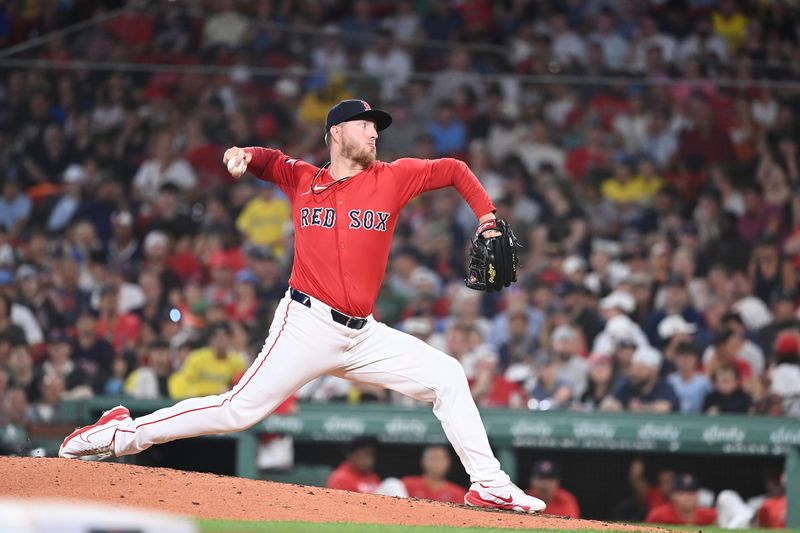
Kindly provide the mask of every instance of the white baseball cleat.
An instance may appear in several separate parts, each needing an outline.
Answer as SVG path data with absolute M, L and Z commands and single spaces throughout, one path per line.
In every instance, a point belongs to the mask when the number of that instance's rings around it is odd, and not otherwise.
M 472 484 L 464 500 L 468 506 L 490 508 L 528 513 L 536 513 L 544 510 L 546 505 L 542 500 L 526 494 L 514 484 L 509 484 L 497 487 L 492 487 L 477 482 Z
M 66 458 L 76 458 L 92 456 L 99 460 L 114 456 L 114 438 L 118 427 L 122 421 L 130 418 L 130 413 L 128 409 L 120 405 L 104 413 L 95 424 L 90 425 L 79 428 L 65 438 L 59 449 L 59 457 Z

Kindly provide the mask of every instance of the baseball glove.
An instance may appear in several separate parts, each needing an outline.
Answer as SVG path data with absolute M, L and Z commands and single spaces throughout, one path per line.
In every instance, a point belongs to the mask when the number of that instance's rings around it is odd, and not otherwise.
M 472 240 L 471 248 L 466 267 L 467 271 L 466 285 L 470 288 L 487 292 L 498 291 L 517 280 L 517 269 L 518 263 L 517 252 L 518 242 L 508 223 L 503 219 L 496 219 L 485 222 L 479 226 Z M 482 235 L 491 230 L 497 230 L 502 235 L 487 238 Z

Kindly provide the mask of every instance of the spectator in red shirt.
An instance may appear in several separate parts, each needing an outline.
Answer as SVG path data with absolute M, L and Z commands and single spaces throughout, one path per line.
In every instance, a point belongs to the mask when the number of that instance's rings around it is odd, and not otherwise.
M 106 284 L 100 288 L 100 299 L 98 307 L 99 319 L 97 326 L 97 334 L 111 343 L 116 353 L 121 353 L 127 350 L 133 350 L 139 340 L 141 324 L 139 317 L 131 313 L 120 313 L 118 309 L 119 288 L 112 284 Z
M 588 130 L 585 144 L 570 151 L 567 156 L 565 164 L 565 171 L 568 177 L 575 183 L 580 183 L 586 177 L 589 172 L 597 169 L 606 167 L 609 162 L 609 151 L 604 144 L 604 133 L 602 129 L 597 127 L 593 127 Z
M 345 490 L 363 493 L 375 493 L 380 484 L 380 479 L 374 471 L 376 448 L 376 440 L 370 437 L 357 437 L 348 444 L 345 460 L 332 472 L 325 485 L 329 488 Z
M 560 475 L 557 463 L 547 460 L 543 460 L 535 463 L 531 472 L 530 487 L 527 494 L 540 498 L 547 504 L 546 511 L 549 514 L 576 518 L 580 518 L 580 510 L 578 502 L 572 493 L 560 486 Z
M 463 503 L 466 489 L 445 479 L 451 467 L 451 458 L 447 447 L 440 444 L 426 447 L 423 452 L 420 465 L 422 470 L 422 476 L 405 476 L 401 480 L 409 497 L 446 502 Z
M 477 355 L 474 367 L 474 377 L 469 382 L 471 391 L 476 403 L 479 407 L 500 407 L 523 408 L 527 403 L 527 397 L 523 387 L 518 383 L 507 380 L 498 370 L 499 361 L 497 355 L 489 350 L 485 350 Z
M 762 504 L 757 513 L 757 525 L 762 528 L 779 529 L 785 528 L 787 511 L 787 499 L 785 494 L 778 496 L 768 497 Z
M 717 520 L 717 513 L 715 509 L 698 507 L 697 500 L 697 484 L 693 476 L 687 473 L 681 473 L 676 478 L 672 490 L 669 502 L 656 507 L 650 511 L 646 518 L 646 522 L 652 523 L 682 525 L 708 525 L 715 524 Z

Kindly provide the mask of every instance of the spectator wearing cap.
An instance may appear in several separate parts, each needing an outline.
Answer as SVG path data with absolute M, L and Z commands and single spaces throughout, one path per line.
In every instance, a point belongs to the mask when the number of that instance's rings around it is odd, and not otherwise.
M 658 325 L 658 335 L 662 341 L 664 360 L 662 367 L 662 374 L 666 375 L 676 371 L 676 355 L 675 350 L 678 345 L 688 342 L 693 342 L 693 336 L 697 331 L 697 325 L 687 322 L 680 314 L 676 314 L 665 317 Z
M 76 364 L 87 376 L 95 394 L 100 394 L 104 384 L 111 373 L 111 368 L 115 353 L 113 346 L 98 333 L 98 319 L 94 312 L 87 308 L 80 311 L 76 321 L 76 338 L 73 344 L 72 357 Z
M 616 379 L 614 372 L 612 357 L 608 354 L 594 353 L 588 359 L 589 372 L 588 377 L 587 388 L 580 398 L 580 402 L 574 405 L 574 407 L 581 410 L 593 411 L 598 410 L 605 399 L 611 395 Z
M 208 345 L 192 351 L 177 371 L 170 378 L 168 384 L 170 395 L 173 399 L 179 399 L 217 394 L 224 392 L 230 388 L 233 378 L 239 373 L 245 369 L 245 363 L 237 353 L 229 349 L 231 338 L 231 327 L 225 323 L 219 323 L 210 328 L 208 335 Z
M 327 488 L 337 489 L 363 493 L 375 493 L 380 485 L 380 479 L 374 471 L 377 442 L 373 437 L 357 437 L 347 444 L 345 460 L 330 474 L 326 483 Z
M 581 354 L 583 350 L 583 342 L 576 328 L 570 325 L 561 325 L 554 329 L 550 338 L 551 352 L 555 359 L 558 367 L 557 377 L 561 380 L 572 384 L 572 398 L 580 398 L 586 390 L 588 377 L 589 365 Z
M 782 402 L 782 413 L 787 416 L 800 418 L 800 338 L 797 330 L 787 330 L 781 332 L 776 339 L 774 346 L 775 361 L 774 366 L 769 373 L 770 383 L 769 392 L 779 397 Z
M 676 477 L 670 496 L 670 501 L 652 509 L 646 517 L 646 522 L 650 523 L 684 525 L 711 525 L 716 524 L 717 514 L 715 509 L 700 507 L 698 503 L 698 487 L 693 475 L 686 473 L 679 473 Z
M 703 404 L 703 411 L 708 414 L 733 413 L 747 414 L 751 412 L 753 405 L 753 397 L 742 389 L 741 376 L 737 367 L 729 364 L 721 364 L 712 373 L 714 388 L 706 397 Z
M 289 205 L 284 197 L 276 192 L 275 185 L 256 179 L 257 189 L 257 195 L 245 204 L 244 208 L 236 219 L 236 227 L 251 244 L 258 246 L 269 246 L 278 258 L 282 257 L 285 252 L 283 242 L 285 227 L 289 224 L 291 215 Z
M 422 454 L 420 464 L 422 475 L 418 476 L 404 476 L 401 480 L 406 490 L 408 497 L 461 504 L 463 501 L 465 489 L 458 485 L 447 480 L 447 476 L 451 466 L 451 457 L 447 447 L 440 445 L 433 445 L 425 448 Z
M 137 399 L 146 399 L 169 398 L 169 379 L 172 372 L 171 351 L 169 343 L 165 340 L 159 338 L 150 342 L 145 353 L 145 357 L 141 362 L 140 366 L 131 372 L 125 381 L 124 390 L 125 394 Z
M 710 381 L 699 369 L 699 350 L 693 342 L 685 340 L 674 347 L 673 354 L 676 370 L 667 376 L 667 382 L 672 386 L 680 401 L 680 409 L 682 413 L 702 413 L 703 402 L 712 389 Z
M 580 508 L 577 500 L 571 492 L 561 486 L 561 479 L 558 464 L 548 460 L 540 460 L 535 463 L 531 471 L 530 480 L 530 487 L 527 493 L 544 501 L 547 506 L 546 510 L 548 514 L 580 519 Z
M 685 278 L 681 275 L 676 273 L 671 273 L 661 286 L 661 290 L 656 293 L 656 308 L 646 319 L 644 329 L 650 342 L 653 346 L 661 349 L 664 345 L 663 340 L 658 331 L 659 324 L 669 315 L 680 315 L 687 322 L 695 325 L 697 329 L 705 329 L 705 321 L 703 317 L 693 306 L 690 302 Z
M 646 345 L 638 347 L 632 359 L 630 375 L 622 381 L 613 394 L 616 403 L 610 401 L 603 404 L 600 409 L 607 410 L 617 410 L 621 408 L 628 411 L 637 412 L 664 413 L 678 411 L 680 407 L 680 402 L 672 387 L 663 379 L 659 375 L 662 359 L 660 352 L 652 347 Z
M 635 311 L 636 302 L 633 296 L 627 291 L 617 289 L 600 300 L 599 308 L 602 316 L 606 321 L 605 328 L 596 336 L 592 349 L 592 353 L 613 353 L 617 344 L 622 341 L 631 343 L 636 346 L 649 345 L 648 340 L 641 328 L 628 316 Z

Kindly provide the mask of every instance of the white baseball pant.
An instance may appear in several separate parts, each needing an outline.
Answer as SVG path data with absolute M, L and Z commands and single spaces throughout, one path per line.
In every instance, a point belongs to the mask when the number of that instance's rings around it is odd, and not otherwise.
M 331 374 L 351 380 L 389 388 L 418 400 L 432 402 L 434 412 L 472 481 L 498 486 L 511 482 L 491 450 L 485 430 L 460 363 L 455 359 L 412 336 L 391 328 L 369 316 L 366 325 L 358 331 L 333 321 L 329 306 L 311 296 L 309 307 L 291 299 L 288 291 L 277 307 L 268 336 L 258 356 L 236 386 L 225 394 L 188 399 L 145 416 L 123 422 L 115 434 L 114 451 L 116 456 L 135 454 L 153 445 L 196 436 L 241 431 L 263 420 L 288 397 L 306 383 L 324 374 Z

